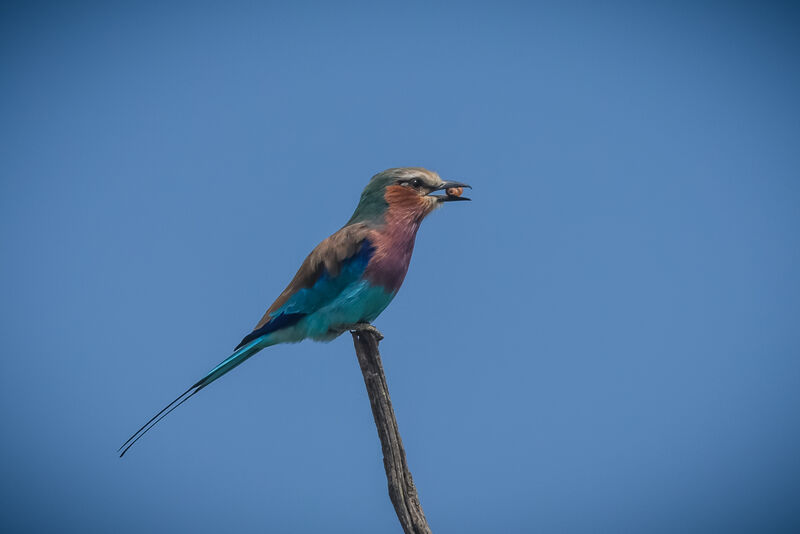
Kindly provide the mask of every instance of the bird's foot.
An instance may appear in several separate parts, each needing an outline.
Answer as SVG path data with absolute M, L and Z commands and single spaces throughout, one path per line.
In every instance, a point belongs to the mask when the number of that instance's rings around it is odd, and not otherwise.
M 369 323 L 364 322 L 360 323 L 357 323 L 345 326 L 344 329 L 348 330 L 352 332 L 361 331 L 367 331 L 372 333 L 376 337 L 377 341 L 381 341 L 384 337 L 380 331 L 374 326 Z

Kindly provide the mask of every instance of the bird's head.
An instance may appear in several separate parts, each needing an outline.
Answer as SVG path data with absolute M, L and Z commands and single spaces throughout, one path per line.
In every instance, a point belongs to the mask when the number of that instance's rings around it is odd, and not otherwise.
M 348 223 L 384 221 L 387 213 L 392 212 L 402 216 L 420 220 L 435 209 L 446 202 L 457 201 L 466 201 L 471 199 L 460 195 L 464 188 L 471 188 L 471 186 L 458 182 L 442 180 L 437 173 L 418 167 L 404 167 L 386 170 L 374 175 L 362 193 L 358 207 Z M 442 190 L 445 194 L 433 194 Z

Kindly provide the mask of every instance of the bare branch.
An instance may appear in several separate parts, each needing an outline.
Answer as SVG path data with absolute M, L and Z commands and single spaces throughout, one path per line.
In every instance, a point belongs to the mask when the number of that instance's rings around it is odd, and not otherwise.
M 432 534 L 424 514 L 407 463 L 405 453 L 392 406 L 378 347 L 380 333 L 373 327 L 369 329 L 359 329 L 351 332 L 356 352 L 365 383 L 382 448 L 390 498 L 395 508 L 399 520 L 406 534 Z

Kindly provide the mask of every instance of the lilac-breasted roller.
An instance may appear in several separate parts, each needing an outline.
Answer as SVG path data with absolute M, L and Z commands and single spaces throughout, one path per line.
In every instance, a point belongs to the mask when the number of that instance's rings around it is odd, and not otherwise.
M 272 345 L 303 340 L 330 341 L 347 330 L 372 328 L 369 324 L 387 307 L 401 286 L 408 269 L 418 228 L 425 217 L 444 202 L 470 200 L 458 194 L 451 194 L 451 188 L 471 187 L 463 183 L 443 181 L 437 173 L 421 168 L 391 168 L 373 176 L 363 191 L 357 208 L 345 226 L 319 244 L 307 257 L 290 283 L 269 308 L 253 330 L 241 340 L 233 353 L 153 417 L 122 445 L 120 457 L 160 420 L 192 396 L 261 350 Z M 446 191 L 448 194 L 432 194 L 437 191 Z

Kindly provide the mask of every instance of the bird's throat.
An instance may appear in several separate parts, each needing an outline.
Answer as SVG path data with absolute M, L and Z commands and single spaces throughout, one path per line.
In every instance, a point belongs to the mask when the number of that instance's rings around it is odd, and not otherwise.
M 365 272 L 365 276 L 371 283 L 382 286 L 389 291 L 395 292 L 401 286 L 407 272 L 413 251 L 415 240 L 422 218 L 410 210 L 396 210 L 391 205 L 386 214 L 385 225 L 372 231 L 370 235 L 370 240 L 376 249 Z

